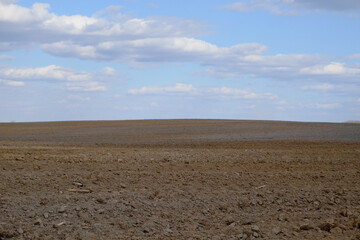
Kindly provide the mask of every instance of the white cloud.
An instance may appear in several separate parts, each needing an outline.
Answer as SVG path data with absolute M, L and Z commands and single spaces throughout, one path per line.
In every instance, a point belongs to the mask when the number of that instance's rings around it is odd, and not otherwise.
M 212 68 L 209 68 L 202 71 L 194 72 L 193 75 L 198 76 L 203 76 L 219 78 L 219 79 L 226 78 L 231 78 L 236 77 L 236 74 L 233 73 L 225 70 L 217 69 L 216 70 Z
M 326 91 L 333 90 L 335 89 L 335 85 L 326 83 L 322 83 L 324 84 L 312 85 L 305 86 L 301 89 L 306 90 L 315 90 Z
M 11 56 L 4 55 L 0 55 L 0 60 L 5 60 L 12 61 L 16 59 L 15 57 Z
M 204 26 L 197 21 L 189 19 L 185 19 L 166 17 L 132 18 L 124 16 L 120 18 L 113 19 L 112 21 L 101 15 L 88 16 L 76 15 L 69 16 L 65 15 L 60 16 L 50 12 L 50 4 L 44 4 L 36 3 L 30 8 L 23 7 L 16 4 L 0 2 L 0 34 L 2 37 L 0 40 L 0 50 L 10 50 L 16 48 L 32 46 L 34 44 L 44 44 L 58 42 L 69 42 L 73 41 L 84 47 L 85 45 L 95 45 L 101 42 L 113 41 L 119 39 L 126 40 L 145 39 L 143 38 L 197 36 L 204 32 Z M 121 11 L 119 9 L 114 11 Z M 85 47 L 83 51 L 87 50 Z
M 244 90 L 240 89 L 225 87 L 221 87 L 219 88 L 212 88 L 208 90 L 207 91 L 207 92 L 220 96 L 229 96 L 233 98 L 255 99 L 277 99 L 278 97 L 277 95 L 269 93 L 261 94 L 257 94 L 248 90 Z
M 356 0 L 305 0 L 290 0 L 292 1 L 287 1 L 299 8 L 311 8 L 324 10 L 337 11 L 344 11 L 351 10 L 360 9 L 360 1 Z
M 67 99 L 73 100 L 84 101 L 89 101 L 92 99 L 89 97 L 85 97 L 77 95 L 71 95 L 67 96 Z
M 175 86 L 167 86 L 163 87 L 157 86 L 146 86 L 139 89 L 132 89 L 128 90 L 128 93 L 131 94 L 135 95 L 138 94 L 155 94 L 174 93 L 194 93 L 198 90 L 195 88 L 190 84 L 177 83 Z
M 300 72 L 304 74 L 317 75 L 355 75 L 360 74 L 360 69 L 356 68 L 348 67 L 343 63 L 336 62 L 332 62 L 332 63 L 325 65 L 317 65 L 301 69 Z
M 360 103 L 360 98 L 358 98 L 357 101 L 358 102 Z
M 71 42 L 67 42 L 61 41 L 63 42 L 57 42 L 48 44 L 44 44 L 42 45 L 42 49 L 50 54 L 62 57 L 75 57 L 81 59 L 91 59 L 106 60 L 101 57 L 101 56 L 96 54 L 95 51 L 95 47 L 90 45 L 85 46 L 77 45 Z
M 353 55 L 346 57 L 346 59 L 351 60 L 359 60 L 360 58 L 360 54 L 353 54 Z
M 338 103 L 333 103 L 327 104 L 317 103 L 313 106 L 317 109 L 332 109 L 337 108 L 341 105 Z
M 234 11 L 243 12 L 253 12 L 259 10 L 265 10 L 275 15 L 298 15 L 299 13 L 298 11 L 292 10 L 289 4 L 289 3 L 293 1 L 285 0 L 249 0 L 251 1 L 239 2 L 235 2 L 231 4 L 224 6 L 224 8 Z
M 106 85 L 105 87 L 102 83 L 93 81 L 82 81 L 78 82 L 70 82 L 66 83 L 66 86 L 68 90 L 77 91 L 103 91 L 107 90 Z
M 0 38 L 0 50 L 6 50 L 40 44 L 43 50 L 53 55 L 64 57 L 72 57 L 82 59 L 117 61 L 136 66 L 161 62 L 196 62 L 209 67 L 209 71 L 216 73 L 221 72 L 222 76 L 238 74 L 245 74 L 256 75 L 260 72 L 279 72 L 290 71 L 298 65 L 306 67 L 308 61 L 317 62 L 318 56 L 288 55 L 263 56 L 268 47 L 257 43 L 240 44 L 229 47 L 219 47 L 213 44 L 193 38 L 199 33 L 203 26 L 197 22 L 187 19 L 168 18 L 161 17 L 141 19 L 126 17 L 116 18 L 116 21 L 110 21 L 100 15 L 91 17 L 83 16 L 59 16 L 49 11 L 49 5 L 36 4 L 31 8 L 27 8 L 14 4 L 1 4 L 0 9 L 0 17 L 0 35 L 4 37 Z M 115 8 L 115 12 L 120 10 Z
M 77 101 L 86 102 L 90 101 L 92 99 L 89 97 L 85 97 L 78 95 L 70 95 L 65 98 L 65 99 L 58 101 L 58 103 L 65 103 Z
M 48 4 L 35 4 L 29 9 L 10 2 L 1 2 L 0 7 L 0 50 L 9 50 L 38 45 L 46 52 L 55 56 L 76 58 L 89 60 L 116 61 L 136 67 L 152 66 L 157 63 L 180 62 L 195 62 L 205 67 L 205 71 L 194 73 L 221 78 L 245 76 L 282 80 L 305 78 L 310 79 L 322 78 L 331 75 L 332 79 L 355 79 L 359 77 L 360 72 L 356 66 L 337 62 L 330 62 L 325 56 L 305 54 L 286 54 L 270 55 L 266 54 L 268 47 L 258 43 L 250 43 L 240 44 L 228 47 L 222 47 L 194 38 L 204 32 L 204 26 L 198 22 L 190 19 L 182 19 L 165 17 L 133 18 L 122 14 L 120 7 L 113 6 L 91 17 L 78 15 L 68 16 L 59 16 L 51 12 Z M 252 0 L 236 5 L 253 9 L 264 8 L 273 8 L 272 3 L 288 6 L 295 6 L 295 0 Z M 89 81 L 93 81 L 92 74 L 77 72 L 66 73 L 63 69 L 58 70 L 54 65 L 52 69 L 42 69 L 53 74 L 52 78 L 85 78 Z M 112 77 L 112 69 L 103 69 L 103 76 Z M 23 72 L 13 74 L 38 75 L 41 74 L 33 71 Z M 280 12 L 290 10 L 287 8 L 278 8 Z M 101 89 L 94 85 L 91 89 Z
M 325 58 L 318 55 L 290 54 L 288 55 L 280 54 L 272 56 L 261 55 L 267 51 L 267 46 L 255 43 L 241 44 L 230 47 L 219 47 L 201 40 L 183 37 L 184 38 L 151 38 L 127 41 L 119 41 L 103 42 L 96 45 L 90 45 L 84 46 L 69 42 L 60 42 L 42 45 L 43 49 L 51 54 L 64 57 L 73 57 L 83 59 L 117 61 L 134 66 L 168 62 L 196 62 L 206 67 L 206 71 L 194 73 L 200 75 L 204 75 L 218 77 L 232 77 L 242 75 L 248 75 L 254 77 L 260 77 L 282 79 L 287 79 L 302 76 L 300 70 L 312 67 L 320 62 L 324 62 Z
M 13 85 L 24 83 L 21 81 L 49 81 L 64 82 L 67 89 L 77 91 L 102 91 L 106 90 L 106 82 L 113 79 L 117 79 L 119 75 L 115 69 L 107 67 L 98 72 L 93 73 L 82 71 L 75 71 L 71 69 L 55 65 L 50 65 L 45 67 L 33 68 L 4 68 L 0 69 L 0 78 L 9 79 L 8 86 L 11 82 Z
M 259 10 L 264 10 L 269 12 L 275 15 L 297 15 L 302 13 L 301 9 L 302 10 L 306 9 L 308 10 L 313 9 L 329 11 L 352 11 L 360 8 L 360 1 L 356 0 L 298 0 L 250 0 L 246 1 L 236 2 L 224 6 L 224 8 L 234 11 L 243 12 L 253 12 Z
M 19 0 L 0 0 L 0 3 L 7 4 L 14 3 L 18 1 Z
M 269 93 L 261 94 L 255 93 L 249 90 L 245 90 L 241 89 L 225 87 L 213 88 L 207 88 L 201 89 L 197 88 L 190 84 L 177 83 L 173 86 L 147 86 L 137 89 L 129 89 L 128 93 L 133 95 L 156 94 L 176 94 L 174 93 L 182 94 L 193 95 L 195 94 L 199 96 L 214 98 L 213 97 L 219 98 L 218 97 L 230 98 L 255 99 L 266 99 L 273 100 L 278 98 L 278 96 L 274 94 Z
M 275 104 L 282 105 L 287 105 L 288 104 L 287 101 L 282 100 L 282 101 L 275 102 L 277 103 Z
M 149 105 L 152 107 L 158 107 L 160 105 L 158 103 L 154 102 L 153 102 Z
M 164 38 L 147 38 L 134 40 L 120 41 L 112 41 L 102 42 L 95 45 L 82 45 L 72 42 L 59 42 L 48 44 L 43 44 L 42 47 L 45 51 L 51 54 L 64 57 L 73 57 L 83 59 L 87 59 L 115 61 L 126 63 L 136 63 L 177 62 L 192 62 L 196 61 L 205 65 L 211 64 L 214 62 L 226 60 L 238 61 L 244 61 L 257 62 L 256 56 L 265 52 L 268 48 L 263 45 L 255 43 L 241 44 L 226 48 L 222 48 L 204 41 L 192 38 L 184 37 L 166 37 Z
M 19 79 L 49 79 L 53 80 L 72 81 L 85 81 L 90 79 L 90 74 L 85 72 L 76 72 L 70 69 L 68 69 L 55 65 L 48 65 L 50 66 L 35 68 L 10 68 L 0 69 L 0 75 L 8 78 Z
M 106 75 L 112 75 L 116 74 L 116 70 L 113 68 L 109 67 L 105 67 L 101 70 L 101 74 L 102 73 Z
M 24 86 L 25 84 L 24 82 L 20 81 L 16 81 L 10 80 L 0 79 L 0 83 L 8 86 L 16 86 L 14 87 Z

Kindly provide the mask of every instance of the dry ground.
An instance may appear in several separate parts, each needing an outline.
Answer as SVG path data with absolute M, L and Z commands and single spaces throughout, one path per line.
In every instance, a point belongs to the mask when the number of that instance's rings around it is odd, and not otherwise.
M 0 239 L 319 239 L 360 239 L 360 125 L 353 124 L 299 123 L 277 122 L 202 120 L 148 121 L 29 123 L 0 124 Z

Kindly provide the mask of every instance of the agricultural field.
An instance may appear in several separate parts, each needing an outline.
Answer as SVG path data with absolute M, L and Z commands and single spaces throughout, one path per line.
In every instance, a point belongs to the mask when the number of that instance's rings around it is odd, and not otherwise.
M 360 124 L 350 123 L 339 124 L 261 121 L 209 120 L 145 120 L 137 121 L 52 122 L 42 123 L 0 123 L 0 239 L 210 239 L 360 239 Z

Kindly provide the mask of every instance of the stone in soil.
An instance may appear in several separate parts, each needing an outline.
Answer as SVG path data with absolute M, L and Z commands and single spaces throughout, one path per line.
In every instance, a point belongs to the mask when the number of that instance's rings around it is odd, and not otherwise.
M 66 206 L 61 206 L 58 211 L 60 213 L 64 213 L 66 210 Z

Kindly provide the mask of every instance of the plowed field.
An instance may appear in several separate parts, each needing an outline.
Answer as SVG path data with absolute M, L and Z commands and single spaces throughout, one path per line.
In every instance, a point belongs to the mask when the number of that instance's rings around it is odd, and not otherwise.
M 148 120 L 144 121 L 14 123 L 0 123 L 0 239 L 211 239 L 360 239 L 360 124 L 302 123 L 286 122 L 205 120 Z

